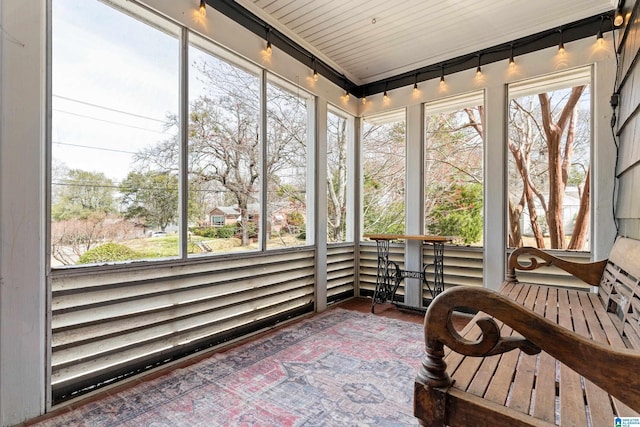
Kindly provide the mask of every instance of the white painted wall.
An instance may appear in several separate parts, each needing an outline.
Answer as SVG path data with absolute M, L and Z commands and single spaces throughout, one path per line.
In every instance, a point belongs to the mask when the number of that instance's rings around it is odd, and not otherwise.
M 368 96 L 366 105 L 359 104 L 359 113 L 364 116 L 409 105 L 410 112 L 414 105 L 455 95 L 481 90 L 485 92 L 485 186 L 485 190 L 484 231 L 484 286 L 496 290 L 504 279 L 506 260 L 505 254 L 507 217 L 505 204 L 506 184 L 505 160 L 507 155 L 505 139 L 506 125 L 506 84 L 589 64 L 594 64 L 593 91 L 594 108 L 592 161 L 593 169 L 592 227 L 592 259 L 600 259 L 606 257 L 613 242 L 615 231 L 611 206 L 611 195 L 613 191 L 615 151 L 609 125 L 611 116 L 609 101 L 613 88 L 615 73 L 615 61 L 613 52 L 612 33 L 606 33 L 604 46 L 599 48 L 594 37 L 565 44 L 566 52 L 561 57 L 555 47 L 517 57 L 515 67 L 509 67 L 507 60 L 482 66 L 482 77 L 477 79 L 475 68 L 444 77 L 447 83 L 443 88 L 437 79 L 420 83 L 418 94 L 411 85 L 388 92 L 389 100 L 383 101 L 382 94 Z M 414 120 L 407 122 L 407 135 L 415 134 L 422 124 Z M 419 169 L 408 167 L 415 160 L 407 159 L 407 173 L 419 173 Z M 407 204 L 407 209 L 419 210 L 415 203 Z M 416 212 L 407 212 L 407 218 L 415 217 Z M 414 182 L 416 178 L 408 177 L 407 182 Z
M 44 46 L 45 20 L 45 0 L 30 2 L 28 8 L 21 0 L 1 0 L 0 5 L 1 45 L 0 74 L 1 111 L 0 122 L 0 422 L 2 426 L 11 425 L 43 412 L 45 405 L 45 349 L 46 299 L 44 267 L 44 148 L 45 50 Z

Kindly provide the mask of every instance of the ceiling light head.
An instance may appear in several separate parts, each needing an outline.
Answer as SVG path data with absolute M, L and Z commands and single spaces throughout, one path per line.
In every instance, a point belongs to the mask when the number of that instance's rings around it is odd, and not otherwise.
M 445 68 L 443 64 L 441 67 L 440 84 L 442 86 L 446 85 L 445 84 L 444 69 Z
M 313 71 L 313 79 L 314 81 L 318 81 L 319 75 L 317 69 L 317 61 L 315 57 L 312 57 Z
M 366 96 L 363 96 L 361 100 L 361 101 L 363 105 L 366 104 L 367 101 Z
M 345 90 L 344 99 L 346 101 L 348 101 L 350 97 L 348 90 Z
M 387 90 L 385 90 L 383 96 L 383 100 L 386 101 L 389 99 L 387 92 Z
M 624 16 L 622 13 L 621 9 L 619 8 L 620 7 L 616 8 L 613 21 L 614 26 L 617 27 L 621 26 L 624 22 Z
M 265 52 L 267 56 L 271 56 L 272 52 L 272 47 L 270 39 L 271 32 L 271 28 L 272 27 L 268 26 L 266 28 L 266 35 L 265 39 L 267 42 L 265 50 Z
M 509 62 L 509 66 L 515 66 L 514 52 L 514 48 L 513 43 L 511 46 Z
M 198 9 L 201 16 L 204 17 L 206 16 L 206 1 L 204 0 L 200 0 L 200 2 L 199 9 Z
M 559 29 L 560 37 L 560 42 L 558 46 L 558 52 L 560 53 L 564 53 L 565 51 L 565 49 L 563 41 L 563 33 L 562 28 L 560 31 Z

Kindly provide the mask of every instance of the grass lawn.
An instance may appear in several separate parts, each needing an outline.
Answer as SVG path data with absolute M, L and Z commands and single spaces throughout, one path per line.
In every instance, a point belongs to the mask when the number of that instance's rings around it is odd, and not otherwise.
M 177 234 L 161 237 L 154 237 L 135 239 L 120 243 L 139 253 L 139 258 L 161 258 L 174 257 L 178 256 L 179 250 L 179 239 Z M 234 238 L 222 239 L 208 238 L 192 235 L 189 239 L 187 247 L 189 254 L 212 253 L 233 252 L 247 250 L 258 250 L 258 242 L 242 247 L 240 239 Z M 304 240 L 297 239 L 295 236 L 288 234 L 269 239 L 268 248 L 299 246 L 304 244 Z

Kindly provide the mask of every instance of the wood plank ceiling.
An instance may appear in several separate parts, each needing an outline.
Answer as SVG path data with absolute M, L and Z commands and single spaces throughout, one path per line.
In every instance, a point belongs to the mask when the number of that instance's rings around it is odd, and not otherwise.
M 239 4 L 257 15 L 343 74 L 357 85 L 366 84 L 503 43 L 615 9 L 616 0 L 375 0 L 236 0 Z

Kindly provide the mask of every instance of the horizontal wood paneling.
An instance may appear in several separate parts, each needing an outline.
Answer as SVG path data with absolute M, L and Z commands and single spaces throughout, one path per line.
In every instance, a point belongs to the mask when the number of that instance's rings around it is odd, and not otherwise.
M 327 251 L 327 299 L 332 302 L 354 296 L 355 263 L 354 244 L 333 244 L 328 246 Z
M 624 35 L 619 51 L 621 51 L 619 77 L 621 87 L 617 88 L 620 93 L 620 101 L 618 129 L 619 137 L 618 167 L 617 171 L 618 179 L 618 191 L 616 209 L 616 217 L 618 221 L 620 235 L 640 239 L 640 194 L 638 190 L 640 183 L 640 113 L 640 62 L 638 58 L 640 47 L 640 24 L 638 17 L 640 2 L 636 1 L 633 7 L 632 18 L 624 29 Z
M 274 323 L 293 314 L 313 309 L 315 277 L 315 249 L 301 249 L 279 253 L 252 254 L 237 258 L 211 259 L 207 262 L 152 268 L 107 269 L 97 274 L 82 274 L 78 272 L 65 272 L 52 278 L 52 379 L 53 400 L 58 401 L 89 386 L 127 375 L 133 370 L 156 365 L 167 359 L 218 343 Z M 337 255 L 336 272 L 341 260 Z

